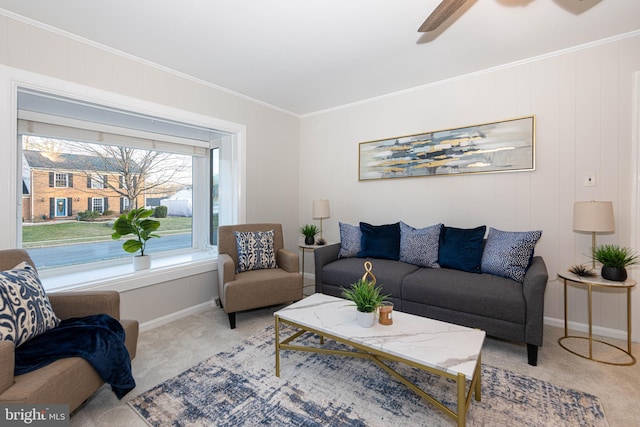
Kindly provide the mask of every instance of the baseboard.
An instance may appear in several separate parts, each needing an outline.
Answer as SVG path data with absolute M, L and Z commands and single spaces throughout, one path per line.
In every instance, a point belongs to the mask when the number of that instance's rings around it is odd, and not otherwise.
M 626 341 L 627 339 L 627 331 L 597 326 L 592 326 L 592 332 L 595 337 L 595 335 Z M 569 335 L 573 332 L 579 332 L 588 335 L 588 325 L 589 324 L 569 321 L 567 325 L 569 330 Z M 560 328 L 564 328 L 564 320 L 550 317 L 544 317 L 544 324 Z
M 141 332 L 149 330 L 189 315 L 204 311 L 214 306 L 214 300 L 207 302 L 203 303 L 166 315 L 140 324 L 139 328 Z

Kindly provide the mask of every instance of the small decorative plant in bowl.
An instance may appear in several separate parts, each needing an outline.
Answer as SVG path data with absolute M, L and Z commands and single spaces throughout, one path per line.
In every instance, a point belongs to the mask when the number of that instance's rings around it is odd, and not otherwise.
M 388 295 L 381 294 L 382 286 L 375 286 L 375 283 L 364 279 L 360 279 L 355 283 L 351 284 L 349 289 L 343 289 L 342 296 L 353 302 L 356 307 L 358 324 L 364 327 L 370 327 L 374 325 L 376 309 L 381 306 L 383 302 L 387 301 Z
M 593 270 L 593 269 L 583 264 L 576 264 L 572 266 L 571 266 L 568 271 L 578 276 L 583 277 L 592 277 L 596 275 L 596 274 Z
M 317 226 L 312 224 L 307 224 L 299 228 L 299 230 L 305 237 L 305 244 L 308 245 L 313 245 L 315 242 L 315 237 L 319 232 L 319 230 Z
M 592 258 L 596 261 L 602 264 L 601 276 L 605 279 L 615 281 L 625 281 L 627 277 L 626 267 L 640 263 L 640 258 L 637 253 L 626 247 L 621 247 L 617 245 L 605 244 L 594 248 L 592 252 Z
M 129 253 L 135 253 L 140 251 L 139 255 L 134 256 L 134 270 L 148 269 L 150 265 L 150 258 L 144 253 L 147 241 L 152 238 L 158 238 L 162 237 L 153 233 L 160 227 L 160 222 L 149 218 L 154 213 L 153 209 L 138 208 L 130 211 L 126 214 L 122 214 L 113 224 L 113 230 L 112 239 L 117 240 L 124 236 L 132 234 L 134 238 L 125 241 L 122 246 L 125 251 Z

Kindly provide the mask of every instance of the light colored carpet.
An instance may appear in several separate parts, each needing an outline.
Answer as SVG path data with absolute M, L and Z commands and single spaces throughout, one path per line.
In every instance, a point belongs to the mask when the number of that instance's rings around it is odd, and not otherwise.
M 282 351 L 280 379 L 274 375 L 274 328 L 270 326 L 228 352 L 222 352 L 131 400 L 129 404 L 152 426 L 265 426 L 373 426 L 396 425 L 425 426 L 449 426 L 455 424 L 452 419 L 416 395 L 369 360 L 311 353 Z M 579 391 L 557 387 L 549 383 L 484 364 L 482 379 L 482 402 L 473 400 L 466 417 L 468 426 L 607 426 L 604 413 L 597 397 Z M 395 369 L 452 409 L 456 410 L 456 382 L 392 362 Z M 300 338 L 297 343 L 318 346 L 317 337 L 309 333 Z M 346 346 L 328 339 L 323 348 L 351 350 Z M 292 335 L 293 328 L 284 327 L 281 336 Z
M 171 322 L 151 330 L 143 331 L 140 336 L 137 356 L 132 365 L 137 387 L 121 401 L 117 400 L 108 386 L 104 386 L 71 416 L 71 427 L 147 426 L 145 422 L 127 405 L 127 401 L 222 351 L 228 351 L 246 339 L 273 325 L 273 314 L 279 307 L 267 308 L 238 314 L 237 328 L 230 331 L 226 314 L 219 308 L 212 308 Z M 545 326 L 543 346 L 540 350 L 538 367 L 527 365 L 525 346 L 488 338 L 483 348 L 483 363 L 542 380 L 562 387 L 575 389 L 596 395 L 600 398 L 610 427 L 624 427 L 635 425 L 640 418 L 640 406 L 636 401 L 640 376 L 640 363 L 630 367 L 615 367 L 586 360 L 573 355 L 560 347 L 556 342 L 563 332 L 561 328 Z M 634 344 L 633 353 L 640 356 L 640 344 Z M 617 341 L 618 345 L 624 346 L 625 342 Z

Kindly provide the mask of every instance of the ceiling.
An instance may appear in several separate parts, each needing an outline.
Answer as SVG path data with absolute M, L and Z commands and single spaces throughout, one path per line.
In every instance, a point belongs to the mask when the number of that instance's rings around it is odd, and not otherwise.
M 412 88 L 630 32 L 640 30 L 640 0 L 470 0 L 435 33 L 417 33 L 418 28 L 441 0 L 111 0 L 102 2 L 82 0 L 0 0 L 0 8 L 205 81 L 298 115 L 303 115 Z

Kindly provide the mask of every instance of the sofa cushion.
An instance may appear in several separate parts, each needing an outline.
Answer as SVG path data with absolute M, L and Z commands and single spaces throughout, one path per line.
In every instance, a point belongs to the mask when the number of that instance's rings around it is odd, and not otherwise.
M 518 282 L 522 283 L 534 253 L 534 248 L 543 231 L 513 232 L 508 232 L 490 228 L 482 256 L 481 267 L 482 272 L 496 275 L 512 279 Z
M 400 244 L 400 227 L 399 223 L 389 224 L 376 226 L 364 222 L 360 222 L 361 238 L 361 248 L 358 254 L 359 257 L 368 257 L 395 260 L 399 260 Z
M 405 276 L 402 285 L 402 292 L 404 300 L 492 318 L 499 319 L 520 324 L 526 324 L 526 306 L 522 286 L 517 285 L 513 280 L 488 274 L 469 274 L 463 271 L 441 268 L 439 269 L 420 269 Z
M 376 285 L 382 285 L 384 294 L 389 294 L 394 298 L 402 298 L 401 282 L 406 275 L 420 269 L 417 266 L 397 261 L 382 259 L 369 259 L 372 263 L 372 272 L 376 278 Z M 343 258 L 326 264 L 322 269 L 323 284 L 346 288 L 351 284 L 357 282 L 365 273 L 364 265 L 365 260 L 361 258 Z
M 400 249 L 399 260 L 408 263 L 423 267 L 432 268 L 439 268 L 438 259 L 439 240 L 442 224 L 438 224 L 428 227 L 420 229 L 416 229 L 400 221 L 400 228 L 401 232 L 400 239 Z
M 237 273 L 253 270 L 264 269 L 277 268 L 274 246 L 274 230 L 267 231 L 247 232 L 241 232 L 235 231 L 236 243 L 238 259 Z
M 340 248 L 338 256 L 340 258 L 356 257 L 361 249 L 361 232 L 360 227 L 339 222 L 340 238 Z
M 56 316 L 34 268 L 26 262 L 22 262 L 11 270 L 0 272 L 0 339 L 12 341 L 18 346 L 35 337 L 55 327 L 60 323 L 60 319 Z
M 465 229 L 443 226 L 441 230 L 438 257 L 438 262 L 441 267 L 477 273 L 481 273 L 481 260 L 483 251 L 484 235 L 486 230 L 486 226 L 482 226 L 471 229 Z

